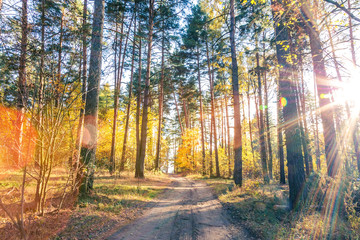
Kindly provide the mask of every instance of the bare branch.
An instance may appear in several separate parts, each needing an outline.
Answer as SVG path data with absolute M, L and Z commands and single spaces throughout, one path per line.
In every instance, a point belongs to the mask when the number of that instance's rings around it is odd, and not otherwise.
M 339 8 L 346 13 L 352 18 L 357 21 L 360 22 L 360 18 L 356 17 L 355 15 L 350 12 L 350 10 L 341 5 L 335 1 L 331 0 L 324 0 L 327 2 L 334 5 L 338 8 Z

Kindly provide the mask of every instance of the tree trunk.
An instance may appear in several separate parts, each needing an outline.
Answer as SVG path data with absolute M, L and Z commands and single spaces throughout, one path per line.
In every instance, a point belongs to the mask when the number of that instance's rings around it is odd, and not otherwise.
M 181 135 L 185 134 L 184 133 L 183 126 L 182 127 L 181 117 L 177 102 L 175 92 L 173 92 L 175 104 L 177 112 L 179 123 L 181 131 Z
M 242 144 L 241 127 L 240 110 L 239 91 L 238 68 L 237 60 L 236 56 L 235 33 L 235 19 L 234 0 L 230 0 L 230 44 L 231 48 L 232 70 L 232 86 L 233 90 L 234 112 L 234 180 L 236 185 L 242 186 Z
M 314 71 L 319 98 L 320 110 L 321 108 L 320 115 L 322 120 L 323 126 L 323 132 L 325 143 L 325 152 L 327 164 L 327 172 L 329 176 L 334 177 L 338 172 L 340 165 L 340 159 L 338 153 L 338 149 L 336 137 L 336 133 L 334 121 L 334 113 L 333 109 L 330 105 L 331 88 L 328 82 L 326 72 L 322 46 L 319 34 L 316 23 L 312 19 L 309 9 L 306 3 L 301 6 L 301 10 L 304 17 L 304 22 L 306 26 L 307 33 L 309 37 L 310 41 L 310 45 Z
M 23 126 L 25 109 L 27 102 L 26 81 L 27 83 L 26 68 L 27 47 L 28 41 L 28 9 L 28 5 L 27 0 L 22 0 L 22 4 L 21 27 L 21 47 L 19 67 L 18 93 L 17 98 L 17 109 L 16 132 L 14 152 L 14 159 L 15 165 L 19 167 L 23 167 L 22 158 Z
M 186 99 L 184 95 L 182 87 L 180 87 L 182 102 L 183 111 L 185 120 L 185 125 L 186 129 L 189 129 L 190 128 L 189 123 L 188 111 L 187 108 Z
M 248 105 L 248 112 L 249 120 L 248 118 L 249 126 L 249 131 L 251 147 L 252 154 L 252 158 L 254 167 L 256 167 L 255 156 L 254 152 L 253 139 L 251 119 L 250 98 L 250 83 L 248 83 L 247 99 Z
M 161 133 L 162 129 L 163 111 L 163 92 L 164 78 L 165 58 L 165 30 L 163 29 L 162 32 L 162 46 L 161 69 L 161 73 L 159 91 L 159 117 L 158 132 L 156 150 L 155 166 L 155 170 L 159 170 L 160 155 L 161 147 Z M 163 28 L 164 28 L 164 21 L 163 23 Z
M 43 105 L 44 83 L 44 71 L 45 49 L 45 0 L 41 0 L 41 45 L 40 68 L 39 81 L 38 104 L 38 118 L 37 116 L 38 124 L 38 129 L 39 135 L 38 139 L 35 160 L 36 166 L 39 166 L 39 172 L 38 176 L 41 176 L 43 171 L 42 167 L 43 155 L 43 135 L 42 131 L 43 125 Z M 37 177 L 37 183 L 35 193 L 35 197 L 34 201 L 37 206 L 37 212 L 40 208 L 40 193 L 41 177 Z
M 135 12 L 132 16 L 129 26 L 128 33 L 127 31 L 126 38 L 124 47 L 124 51 L 122 55 L 122 59 L 121 61 L 122 42 L 122 38 L 121 36 L 120 46 L 118 66 L 118 78 L 116 79 L 116 83 L 114 111 L 113 131 L 112 140 L 111 151 L 110 162 L 110 166 L 109 171 L 111 175 L 114 170 L 115 170 L 115 144 L 116 138 L 117 118 L 118 112 L 119 98 L 121 89 L 122 77 L 124 66 L 128 41 L 130 34 L 131 27 L 135 14 Z M 124 18 L 123 16 L 122 25 L 122 30 L 120 31 L 123 31 Z
M 352 137 L 354 146 L 356 160 L 357 162 L 358 171 L 360 174 L 360 152 L 358 136 L 357 132 L 358 126 L 357 122 L 355 119 L 354 123 L 355 122 L 354 128 L 352 133 Z M 352 19 L 349 15 L 349 23 L 350 41 L 351 49 L 352 59 L 354 67 L 356 67 L 356 56 L 354 40 L 353 28 Z M 347 107 L 346 105 L 348 116 L 348 117 L 350 120 L 349 115 L 349 107 L 347 101 L 346 103 Z M 348 0 L 348 9 L 351 10 L 351 5 L 350 0 Z M 358 116 L 355 118 L 358 119 Z
M 82 105 L 80 109 L 80 112 L 77 132 L 76 149 L 76 153 L 75 166 L 76 182 L 72 183 L 76 190 L 75 184 L 77 184 L 80 179 L 78 179 L 79 175 L 80 154 L 82 143 L 84 124 L 84 119 L 86 99 L 86 92 L 87 70 L 87 29 L 86 25 L 87 17 L 87 0 L 84 0 L 83 7 L 83 11 L 82 34 L 82 90 L 81 88 L 82 96 Z
M 200 68 L 200 53 L 197 45 L 197 64 L 198 70 L 197 68 L 198 78 L 199 95 L 200 107 L 200 118 L 201 136 L 202 155 L 202 174 L 204 175 L 206 174 L 205 161 L 205 148 L 204 131 L 203 112 L 202 94 Z
M 154 0 L 149 0 L 149 25 L 148 42 L 147 65 L 146 80 L 145 85 L 144 96 L 143 111 L 141 131 L 140 148 L 139 157 L 136 161 L 136 166 L 135 177 L 140 178 L 144 178 L 144 166 L 146 151 L 147 130 L 148 116 L 148 110 L 150 94 L 150 82 L 151 60 L 151 55 L 152 47 L 153 33 L 154 21 L 153 23 L 154 13 Z
M 230 148 L 231 150 L 230 143 L 230 127 L 229 120 L 228 109 L 228 105 L 227 94 L 225 94 L 225 110 L 226 118 L 227 134 L 227 139 L 228 157 L 228 169 L 229 177 L 233 176 L 232 175 L 231 170 L 231 153 Z
M 283 138 L 283 124 L 281 108 L 281 99 L 279 91 L 280 90 L 279 86 L 279 82 L 278 85 L 278 93 L 277 112 L 277 131 L 278 147 L 280 175 L 280 184 L 285 184 L 285 172 L 284 165 L 285 167 L 284 161 L 284 157 Z
M 130 112 L 131 104 L 132 91 L 133 83 L 134 66 L 135 50 L 135 39 L 136 25 L 136 21 L 135 19 L 134 28 L 134 32 L 133 47 L 132 52 L 131 69 L 131 73 L 129 87 L 129 93 L 127 109 L 126 117 L 125 130 L 123 143 L 122 154 L 120 165 L 120 171 L 122 171 L 124 170 L 126 154 L 127 142 L 128 131 L 129 123 Z
M 221 122 L 221 147 L 224 148 L 225 148 L 224 145 L 225 147 L 224 142 L 224 112 L 223 99 L 220 99 L 220 113 L 219 111 Z M 226 145 L 226 142 L 225 143 Z
M 212 158 L 213 149 L 212 151 L 213 145 L 213 121 L 210 115 L 210 160 L 209 169 L 210 177 L 214 176 L 213 175 L 213 156 Z
M 210 86 L 211 106 L 211 116 L 213 128 L 214 145 L 215 155 L 216 173 L 216 177 L 220 177 L 219 164 L 218 154 L 217 141 L 217 134 L 216 125 L 215 112 L 214 85 L 214 79 L 212 79 L 211 73 L 210 62 L 209 53 L 208 42 L 206 38 L 206 51 L 207 59 L 208 71 Z
M 266 69 L 267 63 L 266 65 L 265 46 L 265 42 L 263 47 L 264 49 L 264 54 L 263 58 L 264 64 L 265 69 L 263 74 L 264 76 L 264 82 L 265 100 L 265 104 L 264 109 L 265 107 L 266 128 L 267 135 L 268 155 L 268 163 L 269 179 L 272 180 L 273 178 L 273 160 L 272 151 L 271 138 L 270 125 L 269 114 L 268 107 L 269 109 L 268 100 L 268 90 L 266 72 L 267 67 Z
M 280 64 L 279 73 L 279 90 L 281 97 L 281 101 L 283 108 L 283 116 L 285 125 L 284 127 L 286 139 L 287 161 L 288 169 L 289 195 L 291 208 L 295 207 L 302 193 L 302 190 L 305 182 L 304 163 L 301 148 L 301 140 L 299 134 L 300 129 L 297 121 L 293 121 L 298 118 L 296 103 L 296 96 L 294 90 L 294 84 L 291 80 L 291 76 L 292 66 L 287 62 L 286 57 L 289 52 L 284 49 L 282 44 L 289 44 L 288 29 L 286 26 L 287 18 L 276 9 L 282 9 L 285 5 L 279 0 L 275 2 L 272 2 L 273 16 L 276 23 L 274 27 L 275 29 L 276 43 L 276 53 L 279 66 Z
M 112 135 L 111 150 L 109 162 L 109 171 L 110 175 L 112 175 L 115 169 L 115 152 L 116 136 L 117 118 L 118 112 L 119 98 L 120 92 L 119 77 L 120 79 L 118 65 L 120 66 L 121 59 L 122 45 L 123 38 L 124 18 L 124 14 L 121 19 L 121 25 L 120 42 L 119 44 L 120 46 L 118 58 L 117 57 L 117 32 L 116 32 L 115 41 L 115 51 L 114 64 L 115 69 L 114 86 L 115 87 L 114 92 L 114 115 L 113 120 Z M 117 31 L 118 27 L 117 22 L 116 25 L 116 31 Z
M 264 107 L 262 101 L 262 88 L 260 70 L 259 55 L 257 51 L 256 56 L 257 68 L 258 84 L 258 88 L 259 108 L 259 118 L 260 116 L 259 123 L 260 127 L 259 128 L 260 148 L 260 155 L 261 159 L 263 176 L 264 180 L 265 183 L 269 183 L 269 178 L 267 164 L 266 150 L 265 141 L 265 133 L 264 122 L 263 109 Z
M 298 86 L 299 92 L 298 94 L 299 98 L 299 106 L 301 106 L 301 110 L 299 107 L 299 114 L 301 114 L 300 123 L 301 132 L 302 138 L 302 143 L 304 151 L 304 155 L 306 168 L 306 173 L 308 176 L 313 169 L 313 167 L 311 153 L 309 147 L 309 140 L 308 133 L 306 116 L 305 93 L 305 89 L 303 72 L 303 68 L 302 53 L 299 53 L 299 55 L 298 60 L 299 58 L 300 75 L 301 85 L 299 82 Z
M 309 161 L 309 157 L 307 145 L 305 141 L 304 129 L 302 119 L 302 117 L 301 116 L 298 120 L 299 125 L 300 129 L 301 142 L 304 156 L 304 160 L 305 164 L 306 175 L 309 176 L 310 172 Z M 300 107 L 301 103 L 300 96 L 299 96 L 301 93 L 298 87 L 296 86 L 295 86 L 296 90 L 295 90 L 297 98 L 296 97 L 297 103 L 297 109 L 298 113 L 300 116 L 302 115 L 301 106 Z M 297 77 L 293 79 L 294 82 L 298 81 Z M 294 70 L 295 71 L 296 71 L 295 67 Z M 296 85 L 298 84 L 294 84 Z
M 223 117 L 224 133 L 224 147 L 225 155 L 229 158 L 230 154 L 229 156 L 230 152 L 228 150 L 229 142 L 227 136 L 228 128 L 227 130 L 226 119 L 226 112 L 223 112 Z M 226 106 L 225 95 L 224 96 L 222 108 L 223 107 L 225 110 Z
M 320 149 L 319 135 L 318 122 L 318 111 L 317 96 L 316 81 L 314 77 L 314 96 L 315 114 L 314 113 L 315 121 L 315 134 L 314 132 L 315 140 L 315 149 L 316 157 L 317 171 L 320 171 L 321 169 Z
M 260 128 L 260 122 L 259 107 L 258 100 L 256 91 L 256 87 L 254 87 L 254 94 L 255 102 L 256 114 L 257 126 L 259 130 Z
M 86 100 L 84 124 L 84 131 L 87 132 L 86 137 L 83 137 L 83 143 L 81 151 L 81 161 L 85 166 L 85 170 L 81 186 L 80 187 L 80 192 L 84 194 L 88 193 L 89 191 L 93 189 L 94 171 L 95 158 L 97 143 L 97 132 L 98 116 L 99 94 L 101 75 L 102 49 L 102 42 L 104 18 L 104 0 L 95 0 L 94 5 L 94 10 L 92 32 L 90 61 L 87 93 Z
M 142 65 L 142 40 L 140 34 L 141 26 L 141 22 L 139 17 L 139 62 L 138 77 L 137 96 L 136 115 L 136 159 L 140 158 L 139 157 L 140 149 L 140 116 L 141 110 L 140 112 L 141 106 L 141 98 L 142 92 L 141 85 Z
M 61 12 L 60 32 L 59 46 L 58 56 L 57 75 L 57 82 L 55 86 L 55 107 L 58 107 L 60 102 L 61 102 L 60 97 L 61 93 L 60 89 L 62 89 L 61 69 L 62 63 L 62 55 L 63 35 L 64 29 L 63 31 L 64 23 L 64 9 L 62 9 Z
M 348 15 L 349 25 L 350 42 L 351 49 L 352 59 L 354 66 L 356 66 L 356 57 L 355 48 L 354 39 L 353 28 L 352 19 L 350 15 Z M 347 1 L 348 5 L 348 9 L 351 10 L 351 4 L 350 0 Z

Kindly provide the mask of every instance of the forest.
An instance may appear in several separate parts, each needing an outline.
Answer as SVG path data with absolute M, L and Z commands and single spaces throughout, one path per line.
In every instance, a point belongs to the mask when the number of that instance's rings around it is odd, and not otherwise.
M 360 94 L 360 0 L 39 0 L 0 0 L 0 239 L 360 239 Z

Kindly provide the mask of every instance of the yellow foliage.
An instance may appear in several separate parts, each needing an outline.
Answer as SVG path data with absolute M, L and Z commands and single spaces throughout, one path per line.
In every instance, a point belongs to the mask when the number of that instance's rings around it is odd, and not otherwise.
M 201 157 L 200 154 L 201 154 L 200 137 L 200 133 L 199 128 L 194 128 L 192 129 L 187 129 L 182 137 L 182 142 L 178 150 L 177 155 L 175 161 L 175 165 L 182 171 L 192 171 L 197 170 L 201 163 L 199 161 Z

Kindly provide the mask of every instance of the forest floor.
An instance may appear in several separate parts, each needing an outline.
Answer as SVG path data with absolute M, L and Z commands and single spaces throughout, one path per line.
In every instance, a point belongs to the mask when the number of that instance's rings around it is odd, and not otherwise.
M 235 225 L 230 220 L 229 216 L 213 193 L 210 187 L 204 181 L 194 180 L 178 176 L 171 176 L 172 183 L 159 200 L 157 204 L 148 211 L 141 217 L 120 229 L 114 234 L 108 238 L 109 240 L 122 239 L 140 240 L 141 239 L 158 239 L 162 240 L 175 239 L 202 239 L 210 240 L 233 239 L 252 239 L 248 232 L 240 225 Z
M 67 198 L 60 211 L 56 211 L 59 201 L 59 195 L 61 195 L 67 178 L 66 173 L 63 169 L 56 169 L 50 181 L 48 196 L 44 215 L 42 216 L 35 214 L 32 207 L 36 183 L 28 177 L 25 192 L 25 230 L 29 239 L 33 240 L 56 239 L 103 239 L 110 234 L 131 221 L 140 216 L 155 204 L 156 200 L 171 182 L 168 176 L 163 174 L 159 174 L 147 173 L 146 179 L 140 180 L 134 178 L 132 173 L 122 173 L 120 178 L 111 177 L 106 171 L 100 171 L 95 175 L 94 190 L 88 197 L 77 200 Z M 6 208 L 15 215 L 19 208 L 21 172 L 7 172 L 0 175 L 0 196 Z M 19 232 L 5 213 L 0 208 L 0 239 L 12 240 L 19 239 Z
M 278 185 L 275 181 L 270 184 L 264 185 L 261 180 L 246 179 L 241 188 L 236 187 L 231 179 L 209 178 L 198 175 L 181 176 L 147 172 L 145 179 L 140 180 L 133 177 L 133 173 L 127 172 L 116 178 L 110 175 L 105 171 L 99 171 L 96 175 L 93 192 L 89 196 L 79 199 L 67 199 L 60 211 L 56 211 L 59 201 L 59 196 L 63 191 L 66 180 L 65 171 L 56 170 L 52 177 L 44 216 L 37 215 L 31 210 L 35 185 L 29 176 L 25 190 L 25 229 L 30 240 L 57 239 L 75 240 L 86 239 L 128 239 L 132 240 L 141 239 L 263 239 L 306 239 L 310 238 L 343 239 L 352 239 L 350 226 L 345 217 L 339 217 L 335 225 L 327 223 L 325 212 L 314 207 L 315 202 L 297 211 L 289 211 L 287 206 L 288 196 L 288 185 Z M 7 209 L 13 209 L 14 215 L 19 207 L 21 172 L 0 173 L 0 196 Z M 19 239 L 19 233 L 4 212 L 0 210 L 0 239 Z M 311 182 L 317 182 L 313 176 Z M 317 186 L 314 191 L 320 191 Z
M 325 192 L 324 188 L 319 186 L 319 179 L 315 176 L 311 176 L 308 183 L 314 185 L 308 193 L 312 197 L 310 202 L 303 205 L 296 210 L 289 212 L 288 201 L 288 185 L 282 185 L 272 180 L 270 184 L 264 185 L 261 179 L 245 179 L 241 188 L 236 187 L 231 179 L 210 178 L 199 175 L 189 175 L 187 178 L 206 182 L 231 217 L 233 222 L 240 222 L 250 234 L 259 239 L 277 239 L 281 240 L 294 239 L 359 239 L 352 234 L 351 226 L 344 214 L 344 206 L 339 205 L 340 215 L 336 218 L 336 222 L 331 223 L 326 214 L 326 208 L 319 208 L 316 196 L 319 192 Z
M 93 191 L 89 196 L 79 199 L 67 199 L 60 211 L 56 211 L 60 196 L 63 191 L 67 176 L 65 171 L 61 169 L 56 169 L 50 182 L 49 191 L 45 211 L 43 216 L 35 214 L 32 207 L 33 196 L 36 185 L 29 177 L 25 190 L 25 230 L 29 239 L 33 240 L 54 239 L 127 239 L 131 240 L 142 239 L 233 239 L 252 239 L 249 233 L 240 225 L 234 223 L 213 192 L 211 188 L 205 181 L 187 178 L 177 175 L 171 175 L 147 173 L 145 179 L 140 180 L 134 178 L 132 173 L 122 173 L 121 177 L 110 176 L 106 171 L 100 171 L 96 174 Z M 6 175 L 0 176 L 0 194 L 7 209 L 13 209 L 14 215 L 19 208 L 21 172 L 7 172 Z M 0 210 L 0 239 L 14 240 L 19 238 L 19 232 L 4 212 Z

